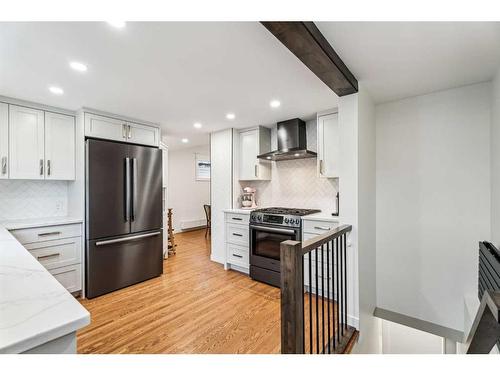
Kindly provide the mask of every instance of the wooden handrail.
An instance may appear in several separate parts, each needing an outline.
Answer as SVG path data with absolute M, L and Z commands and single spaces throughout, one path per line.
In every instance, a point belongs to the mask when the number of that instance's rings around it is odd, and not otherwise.
M 343 352 L 355 329 L 347 324 L 347 235 L 352 229 L 352 225 L 342 225 L 304 242 L 292 241 L 283 241 L 280 246 L 281 310 L 281 353 L 286 354 L 303 354 L 307 350 L 313 354 L 313 345 L 316 353 L 330 353 Z M 305 322 L 304 299 L 307 294 L 309 318 Z M 305 295 L 304 276 L 305 272 L 309 275 L 307 291 Z M 308 349 L 306 348 L 305 329 L 308 325 Z M 308 268 L 305 270 L 305 254 L 308 254 Z M 313 298 L 315 305 L 315 320 L 312 315 L 313 307 Z M 312 257 L 316 258 L 312 267 Z M 311 276 L 314 272 L 314 284 Z

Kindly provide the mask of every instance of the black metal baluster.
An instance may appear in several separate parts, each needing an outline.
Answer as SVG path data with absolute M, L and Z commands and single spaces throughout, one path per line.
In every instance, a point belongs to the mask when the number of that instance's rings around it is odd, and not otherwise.
M 341 294 L 340 301 L 341 302 L 340 307 L 340 316 L 341 332 L 341 336 L 344 336 L 344 287 L 343 283 L 344 279 L 343 270 L 343 260 L 344 262 L 342 248 L 343 250 L 343 238 L 341 235 L 340 240 L 340 246 L 339 250 L 340 254 L 340 273 L 341 271 L 340 278 L 340 290 Z
M 315 252 L 315 287 L 316 285 L 315 291 L 316 313 L 316 353 L 319 354 L 319 311 L 318 290 L 318 250 L 316 247 Z
M 313 341 L 312 324 L 313 320 L 312 315 L 312 261 L 311 257 L 312 253 L 310 251 L 308 255 L 309 261 L 309 332 L 310 350 L 310 354 L 314 353 L 313 352 Z
M 339 239 L 337 236 L 336 241 L 335 251 L 336 263 L 336 309 L 337 313 L 336 318 L 336 324 L 337 342 L 341 343 L 340 342 L 340 337 L 339 316 L 339 303 L 340 301 L 339 286 Z
M 347 243 L 346 245 L 347 236 L 344 232 L 343 237 L 343 245 L 344 271 L 344 275 L 345 301 L 344 305 L 345 311 L 345 316 L 344 321 L 345 325 L 345 329 L 347 332 L 347 325 L 348 327 L 347 320 L 347 304 L 348 300 L 347 291 L 347 262 L 346 249 Z
M 324 307 L 324 293 L 325 289 L 324 282 L 324 245 L 321 245 L 321 281 L 322 291 L 321 295 L 322 301 L 322 350 L 324 354 L 325 352 L 325 329 L 324 312 L 325 314 Z
M 327 325 L 327 336 L 328 354 L 332 353 L 331 352 L 331 347 L 330 343 L 331 339 L 330 328 L 330 305 L 331 301 L 330 292 L 330 270 L 329 253 L 331 249 L 330 248 L 331 241 L 330 240 L 327 244 L 327 304 L 327 320 L 328 318 Z

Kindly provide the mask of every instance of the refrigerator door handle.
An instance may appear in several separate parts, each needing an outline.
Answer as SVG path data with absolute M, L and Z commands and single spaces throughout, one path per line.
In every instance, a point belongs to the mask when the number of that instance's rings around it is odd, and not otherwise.
M 130 158 L 126 157 L 128 158 L 125 158 L 125 220 L 127 223 L 130 219 L 130 199 L 131 201 L 130 192 L 131 185 L 130 180 Z
M 95 246 L 100 246 L 117 243 L 129 241 L 139 239 L 155 236 L 156 236 L 162 233 L 158 231 L 158 232 L 149 233 L 145 234 L 128 237 L 102 241 L 95 242 Z
M 136 209 L 137 195 L 137 160 L 136 158 L 132 158 L 132 193 L 131 214 L 131 221 L 134 221 L 137 215 Z

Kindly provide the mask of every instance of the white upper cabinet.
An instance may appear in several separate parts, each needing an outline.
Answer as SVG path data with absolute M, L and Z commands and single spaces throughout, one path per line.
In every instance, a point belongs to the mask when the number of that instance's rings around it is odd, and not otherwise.
M 320 177 L 333 178 L 339 177 L 340 155 L 340 131 L 338 119 L 338 113 L 330 113 L 332 114 L 319 115 L 317 119 L 318 127 L 318 171 Z
M 271 180 L 271 163 L 257 158 L 258 155 L 270 152 L 271 138 L 270 129 L 263 127 L 260 127 L 242 131 L 239 134 L 239 180 L 249 181 L 250 180 Z
M 128 130 L 126 122 L 112 118 L 97 115 L 89 113 L 85 113 L 85 135 L 91 137 L 113 140 L 118 141 L 127 141 L 128 135 Z
M 45 178 L 53 180 L 75 180 L 75 118 L 71 116 L 49 112 L 45 112 Z
M 91 137 L 125 142 L 153 146 L 159 147 L 160 132 L 158 127 L 129 122 L 124 120 L 98 115 L 91 113 L 85 113 L 85 136 Z
M 160 135 L 159 128 L 154 127 L 135 123 L 127 122 L 128 130 L 128 141 L 132 143 L 146 145 L 159 146 L 159 137 Z
M 12 179 L 44 179 L 44 111 L 13 105 L 9 105 L 9 177 Z
M 4 179 L 8 178 L 9 173 L 8 162 L 8 141 L 9 143 L 8 134 L 8 104 L 0 103 L 0 179 Z

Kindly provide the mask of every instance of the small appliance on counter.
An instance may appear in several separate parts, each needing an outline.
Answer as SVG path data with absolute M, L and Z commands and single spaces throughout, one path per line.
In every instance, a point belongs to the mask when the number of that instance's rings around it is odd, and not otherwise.
M 241 203 L 242 209 L 246 209 L 251 210 L 258 208 L 257 207 L 255 199 L 256 188 L 246 187 L 243 190 L 244 192 L 241 197 Z

